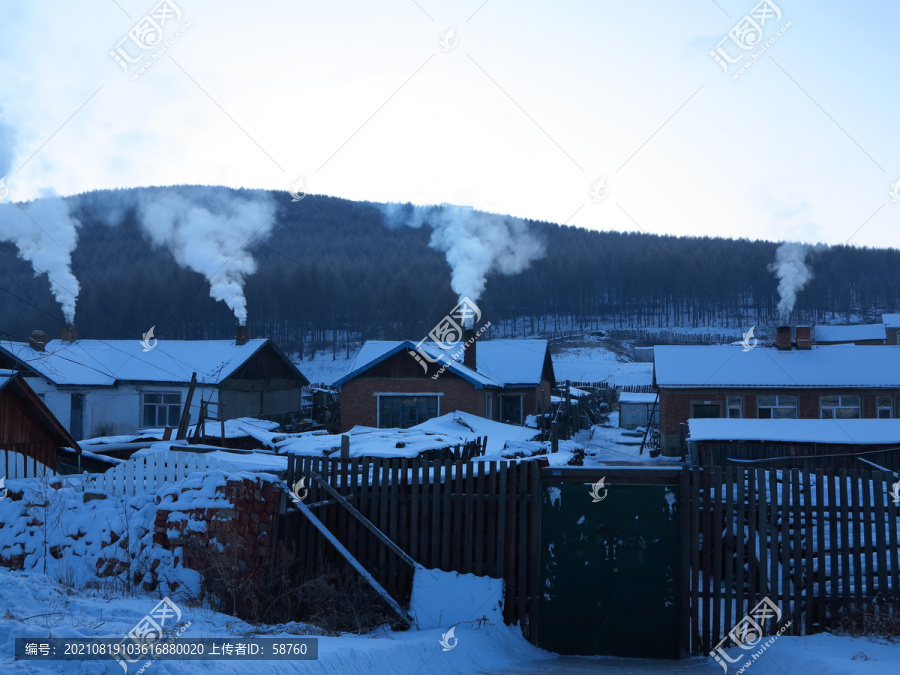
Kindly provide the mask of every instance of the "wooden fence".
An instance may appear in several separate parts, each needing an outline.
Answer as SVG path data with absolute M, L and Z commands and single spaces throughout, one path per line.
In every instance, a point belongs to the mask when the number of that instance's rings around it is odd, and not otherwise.
M 890 471 L 900 471 L 900 451 L 895 444 L 878 446 L 804 443 L 730 442 L 701 441 L 697 443 L 696 464 L 704 467 L 738 465 L 744 464 L 742 468 L 763 468 L 773 470 L 798 469 L 804 471 L 822 470 L 832 472 L 842 469 L 853 470 L 869 470 L 874 468 L 872 464 Z
M 540 475 L 538 462 L 432 462 L 415 459 L 350 458 L 336 459 L 290 456 L 286 481 L 291 485 L 314 470 L 414 560 L 426 567 L 505 579 L 504 619 L 518 624 L 526 635 L 535 640 L 538 598 L 540 591 Z M 397 601 L 408 604 L 412 585 L 412 569 L 310 479 L 304 482 L 309 491 L 303 501 L 337 538 Z M 314 527 L 299 513 L 289 519 L 285 534 L 297 547 L 299 563 L 298 582 L 318 577 L 330 565 L 341 560 Z
M 897 618 L 900 569 L 898 542 L 900 507 L 891 497 L 893 475 L 876 471 L 839 471 L 832 473 L 715 467 L 687 472 L 685 484 L 691 503 L 682 523 L 690 531 L 684 570 L 689 569 L 690 639 L 692 653 L 708 653 L 765 596 L 782 610 L 782 624 L 791 621 L 787 634 L 807 634 L 835 627 L 845 619 L 867 613 Z
M 85 490 L 105 493 L 111 495 L 134 495 L 142 492 L 155 490 L 165 485 L 170 485 L 187 477 L 193 472 L 213 470 L 236 471 L 240 470 L 232 464 L 214 459 L 203 454 L 192 452 L 166 451 L 140 457 L 133 457 L 101 474 L 92 476 L 85 486 Z

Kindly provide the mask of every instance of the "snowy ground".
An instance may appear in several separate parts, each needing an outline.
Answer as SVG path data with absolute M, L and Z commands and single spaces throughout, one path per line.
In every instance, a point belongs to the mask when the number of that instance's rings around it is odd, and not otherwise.
M 331 350 L 321 350 L 313 353 L 311 360 L 307 354 L 303 360 L 296 359 L 294 363 L 312 384 L 321 384 L 330 385 L 349 372 L 362 345 L 351 347 L 348 360 L 346 349 L 339 349 L 335 355 Z
M 455 629 L 456 644 L 446 652 L 440 644 L 445 629 L 400 632 L 378 631 L 369 635 L 319 636 L 319 661 L 156 661 L 146 672 L 172 675 L 192 673 L 263 673 L 273 675 L 293 673 L 350 674 L 360 673 L 413 675 L 462 673 L 491 674 L 579 674 L 583 673 L 712 675 L 723 671 L 712 659 L 698 658 L 678 662 L 596 657 L 558 657 L 527 644 L 516 627 L 488 624 L 479 628 L 472 624 L 461 624 Z M 148 596 L 112 598 L 65 590 L 39 573 L 0 571 L 0 603 L 6 612 L 0 619 L 0 673 L 79 673 L 87 675 L 123 673 L 118 663 L 101 661 L 65 662 L 14 661 L 14 639 L 56 637 L 123 637 L 160 599 Z M 892 644 L 883 639 L 849 638 L 824 634 L 805 637 L 780 637 L 744 672 L 756 675 L 885 675 L 900 670 L 900 643 Z M 304 625 L 254 626 L 206 609 L 182 606 L 181 626 L 190 622 L 182 637 L 297 637 L 316 634 Z M 741 650 L 732 649 L 729 653 L 736 657 Z M 140 662 L 128 671 L 137 672 Z M 733 665 L 727 675 L 738 672 Z
M 679 459 L 665 456 L 651 457 L 648 448 L 644 448 L 643 453 L 640 452 L 642 439 L 642 430 L 628 430 L 618 428 L 618 411 L 610 415 L 608 425 L 594 427 L 590 430 L 578 431 L 573 440 L 585 449 L 584 467 L 614 464 L 647 464 L 655 466 L 670 465 L 679 465 Z

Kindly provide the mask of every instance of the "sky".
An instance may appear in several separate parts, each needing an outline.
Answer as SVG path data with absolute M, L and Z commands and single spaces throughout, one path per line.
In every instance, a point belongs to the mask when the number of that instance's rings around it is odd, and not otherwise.
M 896 70 L 900 4 L 721 0 L 598 2 L 467 1 L 451 3 L 422 0 L 299 2 L 97 0 L 88 4 L 57 1 L 5 2 L 0 30 L 0 123 L 14 130 L 14 141 L 0 133 L 0 172 L 10 199 L 20 201 L 52 190 L 64 196 L 102 188 L 182 184 L 216 184 L 330 195 L 359 200 L 463 204 L 492 212 L 604 230 L 900 247 L 900 148 Z M 128 34 L 153 16 L 163 38 L 146 50 Z M 726 72 L 712 55 L 718 47 L 732 61 Z M 135 31 L 150 42 L 158 33 Z

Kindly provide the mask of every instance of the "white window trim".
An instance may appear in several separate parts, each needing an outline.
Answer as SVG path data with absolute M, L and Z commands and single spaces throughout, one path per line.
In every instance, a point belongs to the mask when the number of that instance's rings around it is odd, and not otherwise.
M 435 393 L 429 392 L 377 392 L 372 395 L 376 397 L 376 428 L 381 429 L 380 414 L 380 397 L 401 397 L 405 396 L 424 397 L 437 397 L 437 413 L 436 417 L 440 417 L 441 413 L 441 409 L 440 398 L 445 394 L 442 392 Z
M 179 405 L 183 411 L 184 405 L 186 398 L 186 392 L 179 390 L 161 390 L 139 389 L 138 425 L 138 429 L 153 428 L 155 427 L 147 427 L 143 424 L 144 414 L 144 398 L 145 394 L 164 394 L 168 395 L 175 394 L 179 395 Z
M 820 419 L 831 419 L 835 420 L 844 419 L 863 419 L 863 399 L 862 395 L 856 394 L 833 394 L 829 395 L 819 395 Z M 855 408 L 859 414 L 857 418 L 838 418 L 835 413 L 838 408 Z M 834 406 L 826 406 L 822 404 L 822 399 L 827 396 L 837 396 L 838 400 L 838 405 Z M 842 404 L 842 397 L 850 397 L 852 396 L 858 398 L 859 402 L 857 406 L 848 406 Z M 832 417 L 828 418 L 824 417 L 824 411 L 826 408 L 832 411 Z
M 759 411 L 764 408 L 772 410 L 779 409 L 794 409 L 796 413 L 795 418 L 785 418 L 788 419 L 800 419 L 800 396 L 796 394 L 765 394 L 757 396 L 757 419 L 777 419 L 773 416 L 770 418 L 763 418 L 759 417 Z M 760 405 L 759 398 L 763 396 L 774 396 L 776 399 L 775 404 L 771 406 L 767 405 Z M 782 397 L 790 397 L 796 398 L 796 402 L 793 406 L 781 404 L 779 400 Z

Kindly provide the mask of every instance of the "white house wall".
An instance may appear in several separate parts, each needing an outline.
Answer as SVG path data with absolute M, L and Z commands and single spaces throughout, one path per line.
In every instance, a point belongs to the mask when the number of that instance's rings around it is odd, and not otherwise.
M 141 396 L 143 392 L 158 393 L 180 393 L 182 402 L 186 400 L 188 386 L 151 383 L 121 383 L 111 387 L 70 387 L 60 388 L 43 378 L 26 378 L 28 383 L 42 399 L 64 427 L 71 433 L 71 394 L 84 394 L 84 439 L 103 435 L 120 435 L 137 433 L 142 427 Z M 200 401 L 210 401 L 209 414 L 216 417 L 217 407 L 211 404 L 218 401 L 218 391 L 213 388 L 196 387 L 192 401 L 190 419 L 192 425 L 199 419 Z

